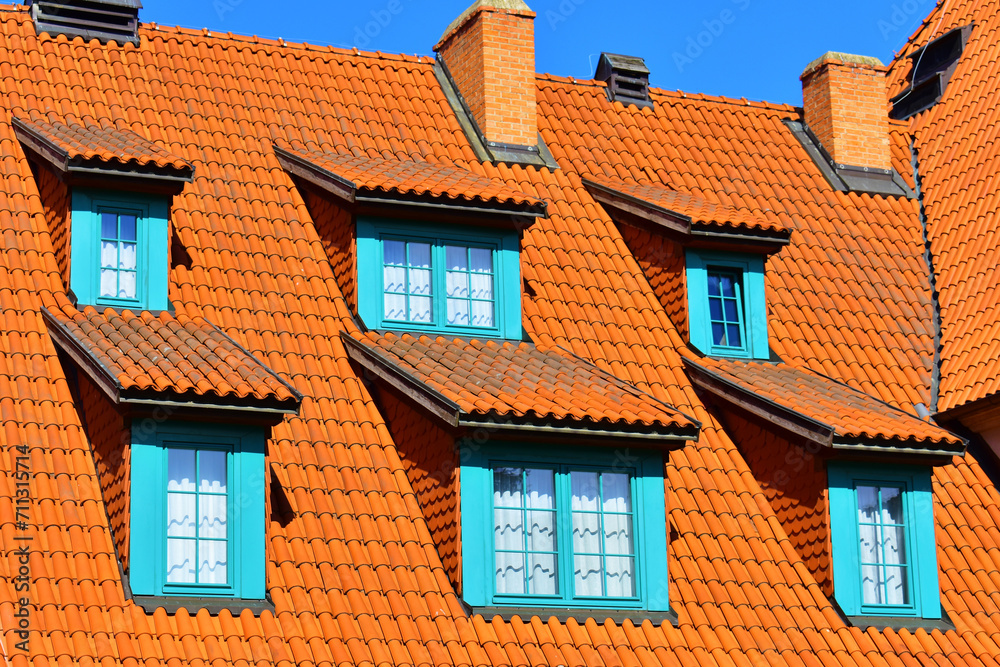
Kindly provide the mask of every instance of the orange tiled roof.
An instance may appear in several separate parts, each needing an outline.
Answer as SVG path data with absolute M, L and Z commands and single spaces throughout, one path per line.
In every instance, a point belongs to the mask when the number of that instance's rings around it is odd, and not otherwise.
M 272 403 L 294 412 L 302 397 L 299 393 L 204 317 L 174 316 L 164 311 L 159 313 L 106 310 L 102 312 L 89 305 L 80 310 L 68 307 L 44 311 L 54 339 L 72 356 L 82 354 L 97 365 L 119 398 L 156 397 L 185 398 L 189 400 L 232 399 L 258 406 Z
M 703 358 L 696 361 L 686 360 L 694 373 L 740 390 L 744 395 L 763 399 L 815 422 L 829 430 L 830 445 L 836 446 L 858 441 L 866 448 L 894 451 L 931 451 L 960 455 L 965 451 L 965 441 L 946 430 L 884 403 L 858 390 L 802 367 L 796 367 L 786 363 L 717 358 Z
M 507 204 L 524 205 L 540 212 L 545 211 L 545 202 L 521 192 L 498 179 L 486 177 L 456 166 L 420 160 L 404 159 L 387 159 L 365 155 L 339 154 L 301 148 L 280 148 L 283 154 L 322 170 L 349 188 L 370 193 L 389 193 L 397 195 L 424 195 L 435 198 L 502 205 Z
M 191 176 L 190 163 L 131 131 L 108 126 L 46 120 L 36 117 L 28 118 L 16 117 L 13 121 L 18 132 L 31 136 L 45 145 L 63 161 L 93 161 L 139 166 L 152 166 L 171 169 L 185 176 Z
M 27 531 L 17 531 L 12 477 L 0 475 L 0 575 L 12 582 L 17 535 L 31 539 L 29 655 L 13 648 L 13 587 L 0 594 L 0 616 L 14 667 L 75 663 L 114 666 L 211 662 L 261 665 L 644 665 L 996 665 L 1000 628 L 995 579 L 1000 495 L 972 453 L 936 469 L 934 491 L 942 604 L 956 629 L 932 632 L 848 627 L 810 572 L 733 440 L 702 403 L 686 376 L 679 350 L 686 346 L 617 228 L 581 186 L 581 178 L 594 175 L 668 183 L 790 228 L 791 243 L 767 262 L 772 345 L 783 356 L 899 406 L 928 401 L 935 336 L 917 205 L 909 200 L 833 192 L 782 121 L 801 118 L 796 108 L 653 90 L 656 107 L 639 112 L 609 102 L 603 84 L 539 76 L 539 128 L 561 169 L 527 169 L 479 163 L 437 81 L 432 60 L 144 26 L 138 48 L 37 36 L 25 8 L 0 7 L 0 90 L 7 112 L 0 119 L 0 152 L 6 164 L 0 220 L 6 243 L 0 257 L 0 451 L 10 471 L 18 446 L 29 451 L 34 482 Z M 677 623 L 469 617 L 439 555 L 404 459 L 364 381 L 351 367 L 339 333 L 356 329 L 314 221 L 272 147 L 298 142 L 332 153 L 349 151 L 455 164 L 549 201 L 548 216 L 525 231 L 522 249 L 524 327 L 535 345 L 563 347 L 701 422 L 700 439 L 670 453 L 664 469 L 668 521 L 670 596 Z M 171 269 L 170 298 L 180 317 L 207 317 L 291 383 L 304 397 L 300 413 L 275 426 L 268 444 L 273 497 L 286 507 L 267 522 L 267 582 L 274 613 L 145 612 L 126 597 L 108 514 L 101 510 L 118 499 L 103 492 L 84 422 L 40 313 L 69 302 L 52 244 L 61 231 L 46 217 L 33 173 L 7 119 L 43 113 L 42 104 L 57 107 L 69 123 L 91 117 L 142 130 L 195 167 L 195 177 L 174 200 L 170 217 L 178 242 L 191 258 Z M 895 169 L 910 174 L 906 132 L 894 126 Z
M 463 418 L 492 423 L 523 422 L 563 426 L 583 426 L 596 433 L 599 429 L 624 435 L 644 433 L 687 438 L 697 437 L 699 424 L 672 408 L 586 362 L 563 351 L 523 342 L 466 339 L 370 332 L 352 337 L 344 335 L 353 359 L 364 364 L 387 364 L 398 378 L 416 380 L 433 399 L 452 402 L 454 412 L 453 427 Z
M 629 182 L 608 178 L 598 174 L 585 179 L 585 184 L 592 184 L 630 198 L 643 204 L 677 216 L 696 226 L 730 229 L 738 231 L 762 231 L 788 234 L 789 230 L 777 222 L 734 207 L 720 204 L 690 193 L 678 191 L 658 183 Z
M 994 35 L 1000 27 L 1000 15 L 991 3 L 974 0 L 954 0 L 937 6 L 892 64 L 890 72 L 890 96 L 903 91 L 911 65 L 908 54 L 954 28 L 974 24 L 968 43 L 940 102 L 911 118 L 908 124 L 914 138 L 941 313 L 941 354 L 939 410 L 946 411 L 1000 392 L 1000 229 L 996 222 L 1000 206 L 997 193 L 997 171 L 995 165 L 1000 156 L 1000 128 L 996 122 L 996 82 L 1000 67 L 1000 45 Z

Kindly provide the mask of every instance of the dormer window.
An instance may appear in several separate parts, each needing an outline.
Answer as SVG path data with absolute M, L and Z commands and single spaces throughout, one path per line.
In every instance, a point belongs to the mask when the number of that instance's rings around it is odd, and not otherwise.
M 766 305 L 764 295 L 763 259 L 758 256 L 688 250 L 686 254 L 687 272 L 689 327 L 691 343 L 702 352 L 709 355 L 751 358 L 767 358 L 769 354 L 767 339 Z
M 545 212 L 545 202 L 509 188 L 506 184 L 448 164 L 394 160 L 278 147 L 276 156 L 286 170 L 304 182 L 305 196 L 320 226 L 331 217 L 339 220 L 327 233 L 335 265 L 342 266 L 354 261 L 357 280 L 346 267 L 340 271 L 341 285 L 368 329 L 443 333 L 512 339 L 522 338 L 519 233 Z M 354 249 L 345 240 L 345 212 L 354 219 Z M 340 210 L 331 212 L 331 203 Z
M 64 276 L 78 304 L 140 310 L 168 310 L 169 233 L 168 214 L 171 196 L 177 193 L 192 179 L 193 169 L 189 163 L 130 131 L 104 126 L 95 126 L 36 119 L 16 119 L 12 121 L 15 133 L 31 158 L 47 172 L 41 179 L 51 184 L 42 194 L 55 200 L 43 203 L 61 218 L 65 213 L 69 220 L 69 230 L 52 230 L 56 237 L 69 236 L 68 247 L 56 248 L 62 263 L 70 268 Z M 61 210 L 69 199 L 69 210 Z

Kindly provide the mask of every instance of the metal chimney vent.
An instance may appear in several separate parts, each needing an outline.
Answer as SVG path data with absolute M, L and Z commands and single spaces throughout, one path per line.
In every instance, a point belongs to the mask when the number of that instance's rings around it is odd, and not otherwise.
M 141 0 L 32 0 L 31 5 L 31 13 L 37 33 L 47 32 L 51 35 L 63 34 L 71 37 L 80 36 L 87 40 L 96 39 L 105 42 L 113 40 L 120 44 L 127 42 L 138 43 L 138 10 L 142 7 Z
M 595 79 L 607 82 L 609 99 L 613 101 L 618 101 L 627 106 L 633 104 L 639 107 L 653 107 L 649 94 L 649 71 L 642 58 L 608 53 L 602 53 L 595 75 Z

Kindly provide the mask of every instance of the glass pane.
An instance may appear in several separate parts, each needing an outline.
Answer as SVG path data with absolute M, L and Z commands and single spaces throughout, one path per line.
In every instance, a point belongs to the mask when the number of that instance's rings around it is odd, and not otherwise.
M 500 467 L 494 469 L 494 507 L 522 507 L 521 495 L 522 491 L 522 468 Z
M 105 268 L 118 268 L 118 244 L 115 242 L 110 242 L 104 241 L 101 245 L 101 266 Z
M 527 511 L 527 516 L 529 533 L 527 547 L 528 551 L 543 551 L 552 552 L 556 551 L 556 514 L 552 511 Z M 512 510 L 502 510 L 508 512 Z
M 467 253 L 468 249 L 466 247 L 452 246 L 446 246 L 446 268 L 450 271 L 466 271 L 469 269 Z
M 460 326 L 468 326 L 470 322 L 470 317 L 469 302 L 464 300 L 447 299 L 447 310 L 448 324 Z
M 710 319 L 716 321 L 722 321 L 723 317 L 722 300 L 718 298 L 709 298 Z
M 720 295 L 719 275 L 709 273 L 707 278 L 708 282 L 708 294 L 711 296 L 716 296 Z
M 386 293 L 384 300 L 385 319 L 394 320 L 406 320 L 406 299 L 405 295 L 399 294 L 390 294 Z
M 494 515 L 495 529 L 494 542 L 496 551 L 524 551 L 523 512 L 518 509 L 494 509 Z
M 725 328 L 724 324 L 712 323 L 712 339 L 714 345 L 727 345 L 725 332 Z
M 409 320 L 413 322 L 429 323 L 432 321 L 431 310 L 431 297 L 417 297 L 415 296 L 410 298 L 410 309 Z
M 406 290 L 406 270 L 404 267 L 392 266 L 386 265 L 383 270 L 385 291 L 395 293 L 404 293 Z
M 132 215 L 123 214 L 119 217 L 120 227 L 120 239 L 124 241 L 136 241 L 136 216 Z
M 400 241 L 387 240 L 383 242 L 384 264 L 402 266 L 406 264 L 406 260 L 405 243 Z
M 885 604 L 900 605 L 909 604 L 908 595 L 907 573 L 905 568 L 901 567 L 885 567 Z
M 200 505 L 198 533 L 198 537 L 207 538 L 226 539 L 228 535 L 227 530 L 227 505 L 228 497 L 224 495 L 201 495 L 198 500 Z
M 733 277 L 727 274 L 723 274 L 719 276 L 719 290 L 722 295 L 728 297 L 734 297 L 735 293 Z
M 196 537 L 195 520 L 197 498 L 194 494 L 167 493 L 167 537 Z
M 201 540 L 198 542 L 200 562 L 198 577 L 199 583 L 208 584 L 227 584 L 227 576 L 228 544 L 224 541 Z
M 604 518 L 604 550 L 605 554 L 628 555 L 633 555 L 632 523 L 630 515 L 616 514 L 606 514 Z
M 471 271 L 479 273 L 493 273 L 492 250 L 481 248 L 470 248 L 471 266 Z
M 546 469 L 528 469 L 525 474 L 526 484 L 527 507 L 537 509 L 555 509 L 554 490 L 554 471 Z
M 181 539 L 167 539 L 167 556 L 166 563 L 168 583 L 196 583 L 195 575 L 196 541 Z
M 579 510 L 596 511 L 599 509 L 598 478 L 598 473 L 592 472 L 572 471 L 571 476 L 572 498 L 572 509 L 575 511 Z
M 903 517 L 902 498 L 901 489 L 893 487 L 882 487 L 882 515 L 881 519 L 883 523 L 902 525 L 904 522 Z
M 557 562 L 555 554 L 530 554 L 529 559 L 530 568 L 529 575 L 529 590 L 532 595 L 554 595 L 558 593 L 557 572 Z
M 431 248 L 430 244 L 416 243 L 408 243 L 409 253 L 409 262 L 410 266 L 428 268 L 431 266 Z
M 858 520 L 862 523 L 876 523 L 878 515 L 878 491 L 875 487 L 867 486 L 860 486 L 856 488 L 858 504 Z
M 167 491 L 180 491 L 195 492 L 195 451 L 187 449 L 168 449 L 168 478 Z
M 119 298 L 136 298 L 136 278 L 137 274 L 133 271 L 121 271 L 118 276 L 119 278 Z
M 859 527 L 860 549 L 861 563 L 880 563 L 879 540 L 877 526 L 861 524 Z
M 606 595 L 610 597 L 635 597 L 634 559 L 630 557 L 607 557 L 606 562 L 607 571 L 605 578 L 607 588 Z
M 628 474 L 612 473 L 602 473 L 603 497 L 603 509 L 607 512 L 627 512 L 631 511 L 631 498 L 629 480 Z
M 454 297 L 468 298 L 469 294 L 469 274 L 463 273 L 447 272 L 446 280 L 447 296 Z
M 113 213 L 108 213 L 106 212 L 101 214 L 101 230 L 102 238 L 107 239 L 118 239 L 118 230 L 117 226 L 118 220 L 118 216 Z
M 226 493 L 227 489 L 227 453 L 220 451 L 201 451 L 200 456 L 200 462 L 199 471 L 200 475 L 199 492 Z
M 575 553 L 602 554 L 601 526 L 601 518 L 599 514 L 583 513 L 573 513 L 573 549 Z
M 742 344 L 741 334 L 739 326 L 735 324 L 727 325 L 727 340 L 726 345 L 736 347 L 740 347 Z
M 470 296 L 475 299 L 488 300 L 493 300 L 493 276 L 490 274 L 471 274 L 471 281 Z
M 108 297 L 115 297 L 117 289 L 117 279 L 118 275 L 116 270 L 110 269 L 105 269 L 101 271 L 101 296 Z
M 525 558 L 523 553 L 496 553 L 496 593 L 515 595 L 525 593 Z
M 882 527 L 882 535 L 883 541 L 882 558 L 881 562 L 894 565 L 906 563 L 905 538 L 905 531 L 903 527 Z
M 431 295 L 431 271 L 423 269 L 410 269 L 409 274 L 409 293 L 417 295 Z
M 574 556 L 574 589 L 576 595 L 603 596 L 603 583 L 604 574 L 601 564 L 601 556 Z
M 880 566 L 868 565 L 862 566 L 862 580 L 863 604 L 884 604 L 883 589 L 880 576 L 881 570 Z
M 723 302 L 725 313 L 725 318 L 727 322 L 738 322 L 739 319 L 736 300 L 727 299 Z
M 471 318 L 471 325 L 482 327 L 495 327 L 493 303 L 484 301 L 472 301 Z

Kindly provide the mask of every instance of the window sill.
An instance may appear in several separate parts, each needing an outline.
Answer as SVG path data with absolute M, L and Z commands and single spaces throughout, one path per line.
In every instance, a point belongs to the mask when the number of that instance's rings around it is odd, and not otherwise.
M 519 616 L 523 621 L 536 616 L 544 620 L 554 617 L 558 622 L 563 623 L 572 618 L 582 623 L 591 618 L 600 623 L 607 619 L 619 624 L 627 620 L 638 626 L 644 621 L 648 620 L 657 625 L 668 622 L 676 627 L 678 618 L 675 613 L 668 611 L 620 610 L 598 609 L 575 609 L 563 607 L 552 608 L 538 607 L 492 607 L 467 607 L 471 615 L 482 615 L 487 621 L 498 615 L 504 621 L 510 621 L 513 616 Z
M 881 616 L 845 616 L 846 621 L 852 626 L 863 630 L 872 629 L 880 631 L 884 629 L 901 630 L 905 629 L 911 632 L 922 629 L 928 632 L 935 630 L 946 631 L 956 629 L 942 609 L 942 619 L 925 619 L 918 617 Z
M 235 617 L 245 610 L 249 610 L 256 616 L 265 611 L 274 611 L 274 606 L 270 599 L 260 600 L 248 600 L 235 598 L 205 597 L 155 596 L 143 596 L 135 595 L 131 599 L 147 613 L 153 613 L 157 608 L 162 608 L 168 613 L 174 613 L 183 608 L 193 615 L 203 609 L 216 616 L 221 610 L 229 610 Z

